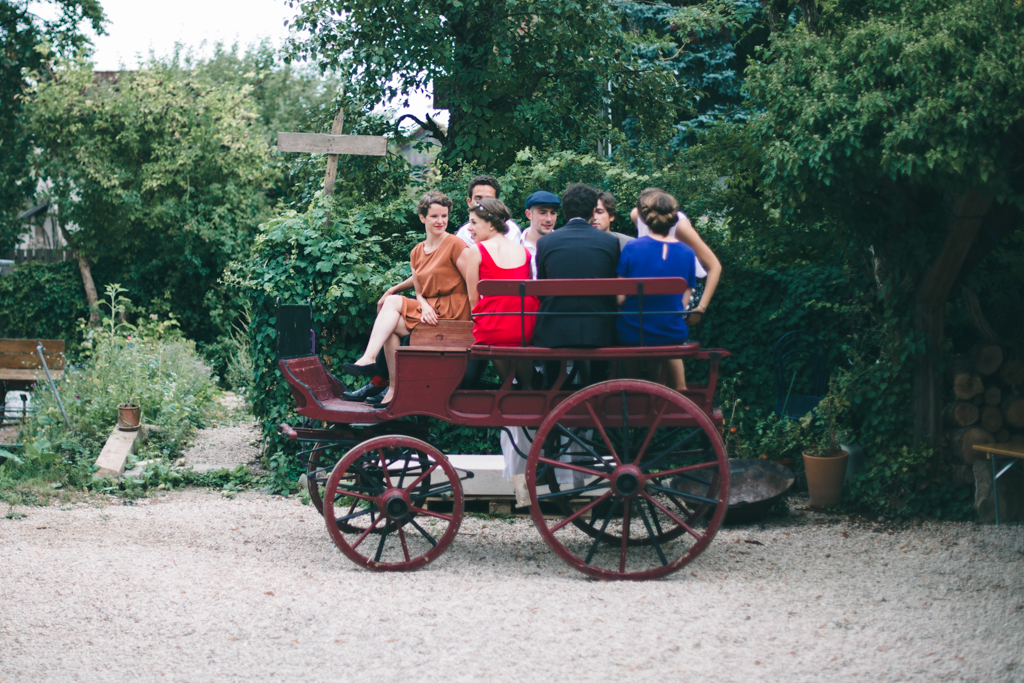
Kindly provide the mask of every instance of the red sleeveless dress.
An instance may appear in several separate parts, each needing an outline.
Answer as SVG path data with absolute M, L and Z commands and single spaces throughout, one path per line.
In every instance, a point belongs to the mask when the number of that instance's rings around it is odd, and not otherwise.
M 500 346 L 520 346 L 523 338 L 522 315 L 479 316 L 474 318 L 473 336 L 476 344 Z M 487 249 L 481 245 L 477 245 L 481 253 L 479 280 L 495 279 L 510 280 L 531 280 L 530 253 L 523 247 L 527 258 L 524 264 L 518 267 L 506 269 L 497 266 Z M 521 304 L 519 296 L 488 296 L 479 298 L 472 314 L 500 312 L 520 312 Z M 531 344 L 537 316 L 527 315 L 525 319 L 525 337 L 527 346 Z M 523 303 L 523 308 L 527 313 L 539 311 L 539 301 L 536 297 L 528 296 Z

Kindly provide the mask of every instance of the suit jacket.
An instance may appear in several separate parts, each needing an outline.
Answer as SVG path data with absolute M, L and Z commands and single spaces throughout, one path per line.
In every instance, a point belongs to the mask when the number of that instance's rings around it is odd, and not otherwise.
M 620 252 L 619 241 L 612 235 L 601 231 L 580 218 L 573 218 L 561 227 L 537 241 L 537 279 L 615 278 Z M 615 342 L 615 317 L 606 315 L 550 316 L 538 316 L 532 344 L 542 347 L 595 347 L 612 346 Z M 576 312 L 583 313 L 617 311 L 615 297 L 587 297 L 545 297 L 541 303 L 540 312 Z

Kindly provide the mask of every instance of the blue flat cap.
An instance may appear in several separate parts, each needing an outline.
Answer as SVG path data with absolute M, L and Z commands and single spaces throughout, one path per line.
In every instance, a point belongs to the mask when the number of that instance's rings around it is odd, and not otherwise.
M 537 191 L 530 195 L 525 202 L 525 208 L 528 209 L 539 205 L 560 207 L 561 201 L 557 195 L 546 191 Z

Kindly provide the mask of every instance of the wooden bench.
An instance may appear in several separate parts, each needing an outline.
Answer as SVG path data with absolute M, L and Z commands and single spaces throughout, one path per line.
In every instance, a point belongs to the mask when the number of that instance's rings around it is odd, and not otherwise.
M 62 376 L 65 365 L 64 353 L 65 345 L 63 340 L 0 339 L 0 383 L 19 385 L 15 388 L 26 388 L 44 376 L 42 372 L 42 366 L 36 345 L 41 342 L 44 348 L 43 353 L 47 366 L 55 380 Z
M 1018 462 L 1024 462 L 1024 444 L 1016 443 L 1005 443 L 1001 444 L 978 444 L 973 446 L 973 450 L 983 453 L 987 459 L 991 462 L 993 479 L 993 490 L 996 525 L 1000 523 L 998 488 L 998 479 L 1014 465 Z M 1008 459 L 1011 461 L 1001 470 L 997 471 L 997 459 Z

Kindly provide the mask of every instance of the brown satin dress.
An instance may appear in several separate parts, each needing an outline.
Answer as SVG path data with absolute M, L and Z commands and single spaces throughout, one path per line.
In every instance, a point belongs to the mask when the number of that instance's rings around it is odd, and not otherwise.
M 420 294 L 427 300 L 437 313 L 439 319 L 452 320 L 470 320 L 470 307 L 466 283 L 456 265 L 457 260 L 461 253 L 467 246 L 461 239 L 449 233 L 443 242 L 431 253 L 425 253 L 425 242 L 420 243 L 410 251 L 410 263 L 420 286 Z M 402 314 L 407 327 L 410 331 L 421 322 L 421 307 L 418 299 L 406 297 L 402 303 Z

